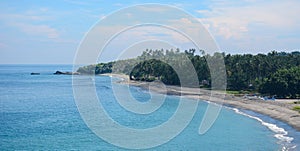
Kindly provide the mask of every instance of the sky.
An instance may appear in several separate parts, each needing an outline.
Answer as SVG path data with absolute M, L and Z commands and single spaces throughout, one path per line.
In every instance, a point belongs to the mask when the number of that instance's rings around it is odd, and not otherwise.
M 238 0 L 230 0 L 226 1 L 220 0 L 193 0 L 188 2 L 180 1 L 154 1 L 140 0 L 116 1 L 88 0 L 84 1 L 76 0 L 58 0 L 48 1 L 32 0 L 28 1 L 22 0 L 0 1 L 0 64 L 72 64 L 78 48 L 82 40 L 92 27 L 99 22 L 120 9 L 135 5 L 147 3 L 152 3 L 165 4 L 177 7 L 187 12 L 201 22 L 212 36 L 222 52 L 237 54 L 250 53 L 254 54 L 261 53 L 267 53 L 273 50 L 290 52 L 300 50 L 300 0 Z M 164 40 L 169 37 L 162 33 L 167 32 L 167 29 L 158 33 L 152 31 L 161 31 L 154 28 L 150 29 L 146 27 L 144 29 L 138 28 L 129 32 L 131 34 L 139 35 L 147 30 L 147 34 L 155 35 L 155 38 Z M 122 39 L 117 43 L 126 42 L 126 37 L 134 37 L 124 34 L 116 39 Z M 109 51 L 111 52 L 115 49 L 125 49 L 115 43 Z M 179 18 L 176 23 L 188 23 L 184 18 Z M 188 45 L 178 42 L 182 49 L 188 49 Z M 186 41 L 175 34 L 171 34 L 181 41 Z M 191 27 L 192 32 L 198 32 L 195 27 Z M 114 57 L 107 57 L 104 61 L 108 61 Z M 128 13 L 126 17 L 130 18 L 132 14 Z M 107 28 L 107 31 L 114 30 L 113 28 Z M 136 16 L 142 14 L 135 14 L 132 12 Z

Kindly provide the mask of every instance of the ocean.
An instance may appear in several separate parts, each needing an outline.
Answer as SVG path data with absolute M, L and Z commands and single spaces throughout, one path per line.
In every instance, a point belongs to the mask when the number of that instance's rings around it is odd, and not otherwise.
M 56 71 L 72 71 L 72 65 L 0 65 L 0 150 L 126 150 L 129 148 L 119 147 L 107 142 L 102 138 L 96 135 L 86 124 L 82 118 L 75 103 L 72 86 L 72 75 L 52 75 Z M 300 133 L 285 123 L 263 115 L 250 111 L 223 106 L 219 115 L 213 126 L 204 134 L 200 135 L 198 131 L 201 120 L 203 118 L 208 102 L 201 101 L 191 121 L 184 130 L 171 140 L 158 146 L 146 149 L 147 150 L 226 150 L 230 151 L 237 150 L 300 150 Z M 170 119 L 175 112 L 178 106 L 180 101 L 178 96 L 166 96 L 165 100 L 160 108 L 149 114 L 137 114 L 128 111 L 120 105 L 114 96 L 112 85 L 116 85 L 121 89 L 126 89 L 127 87 L 114 82 L 119 79 L 104 76 L 94 76 L 96 91 L 102 105 L 110 117 L 119 124 L 134 129 L 145 129 L 158 126 Z M 138 87 L 130 86 L 129 88 L 132 96 L 141 102 L 147 102 L 151 97 L 149 92 Z M 110 131 L 111 135 L 117 134 L 119 131 Z M 31 72 L 37 72 L 41 75 L 30 75 Z

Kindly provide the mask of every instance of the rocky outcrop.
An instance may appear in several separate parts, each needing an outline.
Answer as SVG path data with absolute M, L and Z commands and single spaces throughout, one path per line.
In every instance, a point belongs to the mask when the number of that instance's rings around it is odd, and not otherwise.
M 59 75 L 78 75 L 81 73 L 77 72 L 67 72 L 57 71 L 54 73 L 52 74 Z
M 30 73 L 30 75 L 40 75 L 40 73 L 37 73 L 34 72 Z

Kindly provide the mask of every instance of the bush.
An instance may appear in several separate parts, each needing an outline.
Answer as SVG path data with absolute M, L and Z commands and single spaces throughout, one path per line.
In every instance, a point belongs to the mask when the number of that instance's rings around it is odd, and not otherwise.
M 300 114 L 300 106 L 294 106 L 293 109 L 294 110 L 299 112 Z

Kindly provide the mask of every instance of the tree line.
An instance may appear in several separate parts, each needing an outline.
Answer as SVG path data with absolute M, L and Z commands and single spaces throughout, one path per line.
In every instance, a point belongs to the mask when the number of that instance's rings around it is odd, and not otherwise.
M 208 67 L 207 58 L 223 58 L 225 63 L 227 79 L 227 90 L 231 90 L 238 91 L 243 90 L 257 92 L 267 95 L 275 95 L 278 97 L 300 98 L 300 52 L 296 51 L 290 53 L 273 51 L 267 54 L 234 54 L 234 55 L 222 53 L 206 54 L 203 50 L 189 49 L 182 52 L 178 49 L 174 50 L 158 50 L 146 49 L 141 55 L 134 59 L 130 59 L 92 65 L 81 67 L 77 71 L 81 73 L 86 74 L 119 73 L 127 74 L 131 80 L 144 81 L 149 81 L 160 80 L 164 83 L 170 85 L 180 85 L 180 80 L 174 68 L 181 69 L 187 68 L 188 61 L 192 64 L 197 74 L 199 83 L 199 87 L 203 87 L 210 88 L 211 84 L 211 72 L 214 72 Z M 184 75 L 189 77 L 189 72 Z

